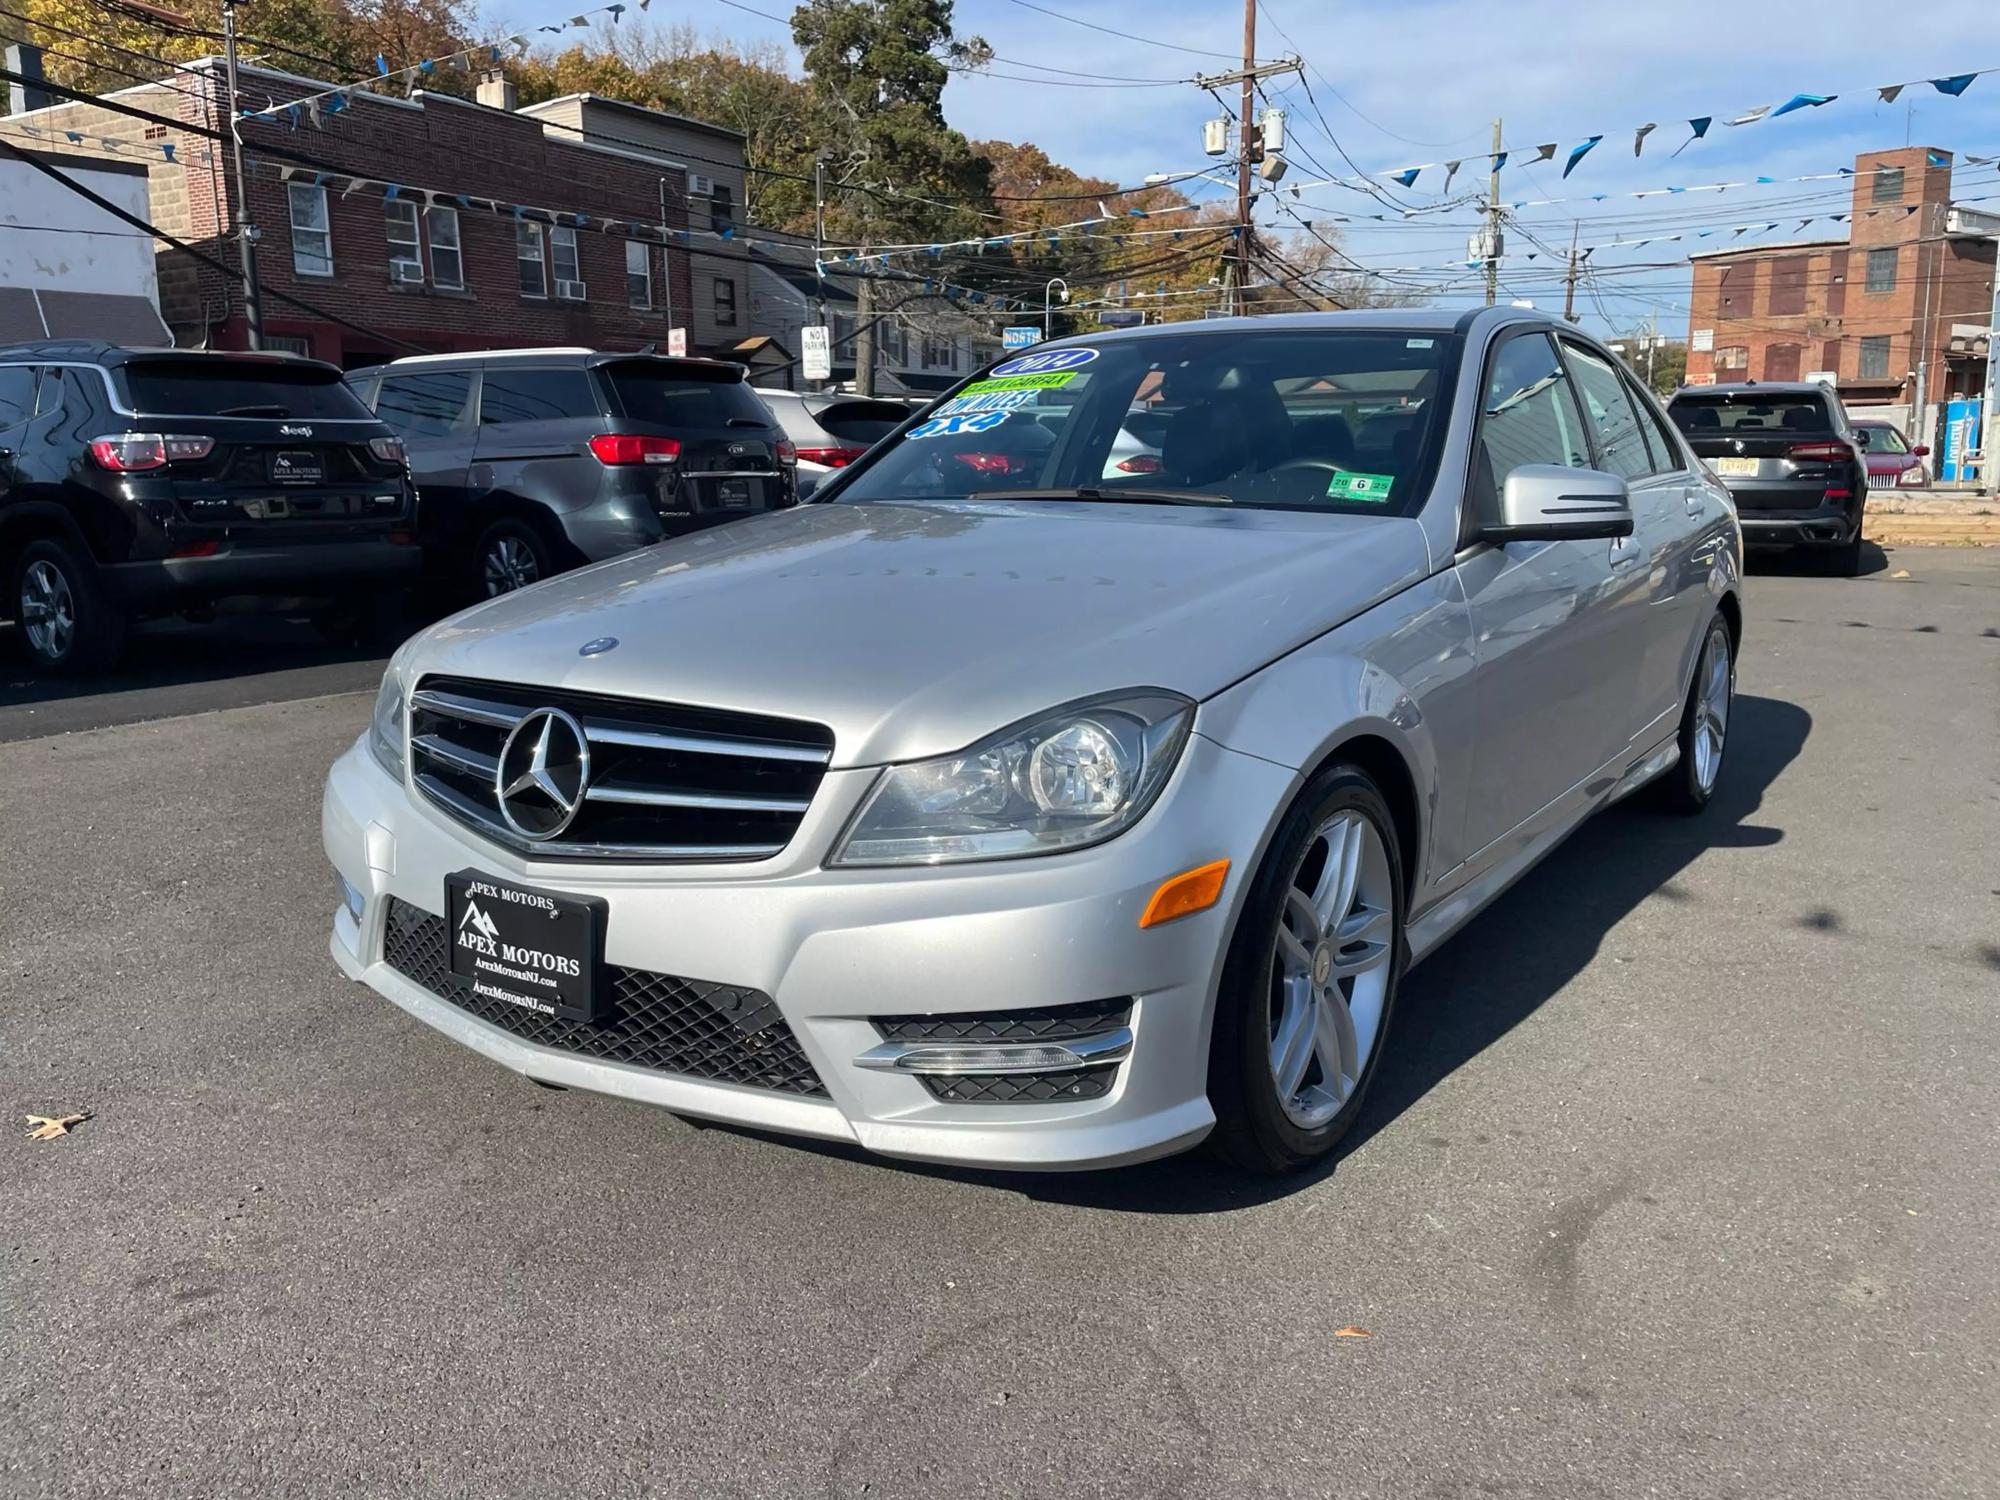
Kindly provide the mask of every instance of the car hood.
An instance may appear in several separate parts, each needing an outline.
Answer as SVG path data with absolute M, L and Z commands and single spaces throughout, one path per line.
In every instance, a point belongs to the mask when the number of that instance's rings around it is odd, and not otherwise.
M 833 728 L 836 766 L 861 766 L 951 752 L 1042 710 L 1105 691 L 1156 686 L 1202 699 L 1427 575 L 1424 535 L 1415 520 L 1267 511 L 1126 506 L 1092 502 L 895 503 L 805 506 L 663 543 L 477 606 L 424 632 L 404 660 L 411 677 L 439 673 L 812 720 Z M 608 636 L 618 645 L 586 657 L 579 648 Z
M 1866 457 L 1867 471 L 1871 474 L 1898 474 L 1917 463 L 1916 455 L 1869 452 Z

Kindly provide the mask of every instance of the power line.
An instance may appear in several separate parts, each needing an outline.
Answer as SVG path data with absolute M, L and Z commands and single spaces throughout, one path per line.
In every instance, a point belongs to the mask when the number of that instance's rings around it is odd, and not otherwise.
M 1161 41 L 1108 27 L 1035 4 L 1032 0 L 1010 0 L 1010 3 L 1074 25 L 1126 40 L 1192 55 L 1236 61 L 1235 55 L 1218 51 L 1190 47 L 1177 43 Z

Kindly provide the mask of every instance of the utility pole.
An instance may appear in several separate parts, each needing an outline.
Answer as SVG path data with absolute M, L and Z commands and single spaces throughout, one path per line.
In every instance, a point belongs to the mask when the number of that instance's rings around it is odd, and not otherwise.
M 1502 149 L 1502 120 L 1497 116 L 1493 123 L 1489 178 L 1489 195 L 1486 210 L 1487 235 L 1485 275 L 1485 305 L 1492 306 L 1497 302 L 1500 211 L 1500 153 Z
M 1579 261 L 1577 247 L 1580 221 L 1574 221 L 1571 247 L 1569 252 L 1567 272 L 1565 278 L 1564 320 L 1572 323 L 1576 321 L 1574 311 L 1576 287 L 1579 275 Z
M 1239 140 L 1237 167 L 1237 210 L 1234 244 L 1224 268 L 1228 312 L 1240 312 L 1248 260 L 1252 245 L 1253 172 L 1263 155 L 1262 130 L 1254 118 L 1255 86 L 1261 78 L 1302 71 L 1302 60 L 1294 56 L 1261 66 L 1255 60 L 1256 0 L 1245 0 L 1242 70 L 1193 80 L 1195 85 L 1211 92 L 1230 83 L 1240 83 Z
M 876 340 L 873 315 L 874 301 L 872 276 L 864 272 L 858 277 L 856 286 L 855 393 L 863 398 L 875 395 L 874 376 Z
M 235 25 L 235 0 L 224 0 L 223 13 L 227 91 L 226 106 L 232 143 L 236 228 L 244 285 L 244 299 L 248 347 L 254 351 L 263 349 L 260 291 L 254 256 L 254 243 L 258 235 L 251 218 L 244 167 L 238 101 L 237 51 Z

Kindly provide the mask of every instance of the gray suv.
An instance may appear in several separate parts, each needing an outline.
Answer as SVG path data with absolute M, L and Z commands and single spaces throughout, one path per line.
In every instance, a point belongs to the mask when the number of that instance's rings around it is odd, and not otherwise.
M 350 374 L 349 384 L 404 441 L 419 494 L 419 532 L 430 570 L 486 598 L 511 591 L 572 567 L 734 519 L 796 504 L 796 449 L 745 381 L 745 367 L 726 362 L 573 349 L 526 349 L 410 358 Z

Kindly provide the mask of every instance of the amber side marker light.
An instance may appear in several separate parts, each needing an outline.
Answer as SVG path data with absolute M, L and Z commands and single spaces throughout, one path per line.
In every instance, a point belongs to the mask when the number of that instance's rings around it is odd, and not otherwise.
M 1141 929 L 1154 927 L 1206 909 L 1214 905 L 1220 898 L 1230 866 L 1229 859 L 1222 859 L 1169 878 L 1158 887 L 1139 920 Z

